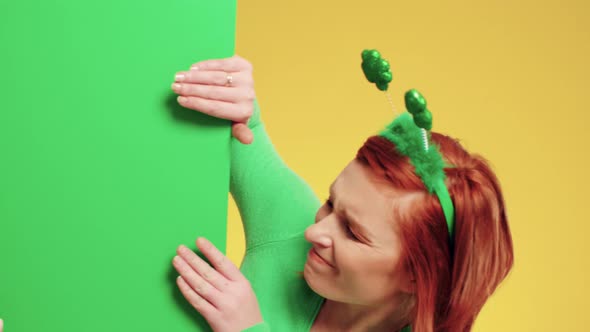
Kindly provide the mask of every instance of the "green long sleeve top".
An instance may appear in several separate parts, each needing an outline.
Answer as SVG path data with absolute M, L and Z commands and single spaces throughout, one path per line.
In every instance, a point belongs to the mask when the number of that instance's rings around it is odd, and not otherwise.
M 237 205 L 243 222 L 246 242 L 246 252 L 240 268 L 242 272 L 249 281 L 257 297 L 264 322 L 244 330 L 250 332 L 271 331 L 309 331 L 324 301 L 322 297 L 309 288 L 302 274 L 311 244 L 304 239 L 304 230 L 314 222 L 315 215 L 321 203 L 307 183 L 290 169 L 279 156 L 266 132 L 260 116 L 259 104 L 255 102 L 254 112 L 248 124 L 254 135 L 254 141 L 248 146 L 231 137 L 231 158 L 230 191 Z

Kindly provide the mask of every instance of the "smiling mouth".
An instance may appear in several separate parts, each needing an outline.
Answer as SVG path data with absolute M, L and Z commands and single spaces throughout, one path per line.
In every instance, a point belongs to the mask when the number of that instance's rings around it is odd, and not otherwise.
M 316 252 L 314 248 L 311 248 L 309 252 L 309 258 L 314 260 L 322 264 L 329 265 L 327 266 L 333 267 L 330 263 L 323 258 Z

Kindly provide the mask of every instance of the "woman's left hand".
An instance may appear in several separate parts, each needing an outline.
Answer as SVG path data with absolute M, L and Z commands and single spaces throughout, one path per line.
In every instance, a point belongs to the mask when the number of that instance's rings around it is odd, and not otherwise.
M 178 256 L 173 257 L 173 265 L 180 275 L 177 279 L 177 283 L 180 290 L 189 303 L 204 317 L 215 332 L 227 332 L 240 331 L 263 321 L 258 302 L 249 282 L 234 264 L 209 241 L 204 238 L 198 238 L 196 242 L 197 246 L 214 267 L 211 266 L 188 248 L 182 245 L 177 250 Z

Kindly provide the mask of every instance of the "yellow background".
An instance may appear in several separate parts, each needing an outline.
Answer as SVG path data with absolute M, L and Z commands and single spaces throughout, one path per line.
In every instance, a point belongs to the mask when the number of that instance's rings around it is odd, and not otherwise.
M 515 265 L 510 275 L 488 302 L 477 320 L 474 331 L 587 331 L 590 327 L 589 300 L 590 262 L 588 258 L 590 222 L 585 215 L 588 184 L 588 107 L 590 62 L 590 1 L 379 1 L 245 0 L 238 3 L 237 39 L 236 52 L 254 63 L 257 94 L 268 131 L 277 149 L 287 164 L 305 179 L 322 199 L 326 197 L 328 187 L 369 135 L 375 134 L 394 117 L 385 96 L 366 81 L 360 68 L 360 52 L 366 48 L 376 48 L 391 62 L 394 78 L 390 91 L 397 109 L 403 110 L 403 92 L 416 87 L 424 94 L 434 115 L 434 129 L 458 137 L 469 150 L 481 153 L 490 160 L 503 186 L 515 248 Z M 245 249 L 240 217 L 232 200 L 229 209 L 228 256 L 238 265 Z

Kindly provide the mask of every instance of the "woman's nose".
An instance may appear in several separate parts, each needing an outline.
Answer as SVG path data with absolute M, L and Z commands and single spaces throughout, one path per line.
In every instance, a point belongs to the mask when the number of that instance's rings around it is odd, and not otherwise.
M 304 235 L 305 239 L 309 242 L 313 244 L 318 245 L 322 247 L 330 247 L 332 243 L 332 240 L 327 231 L 327 229 L 324 224 L 318 223 L 314 223 L 316 224 L 311 225 L 305 230 Z

